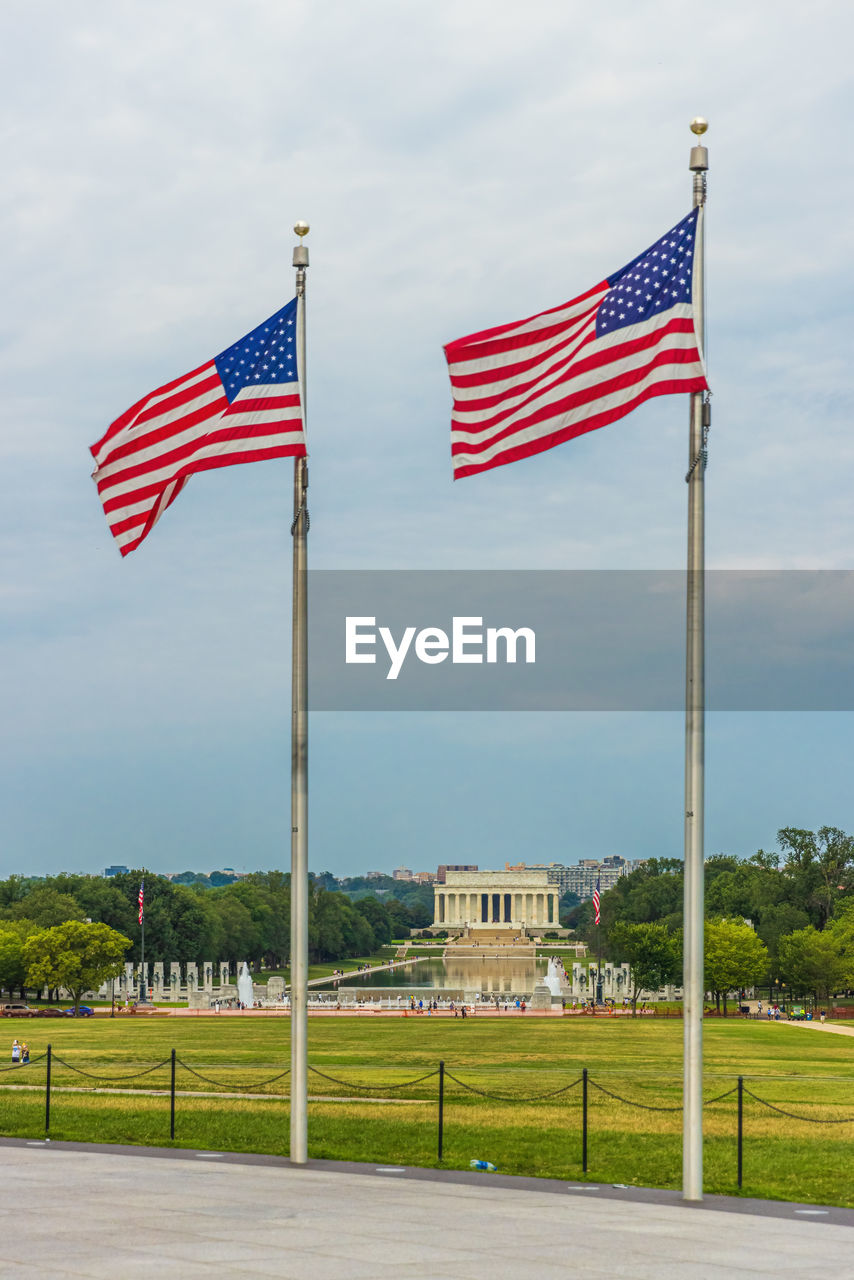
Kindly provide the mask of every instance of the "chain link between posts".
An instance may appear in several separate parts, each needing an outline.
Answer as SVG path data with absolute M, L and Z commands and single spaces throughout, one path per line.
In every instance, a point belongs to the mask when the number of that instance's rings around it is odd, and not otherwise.
M 176 1064 L 200 1080 L 219 1088 L 238 1089 L 250 1090 L 271 1084 L 289 1075 L 291 1070 L 289 1066 L 277 1075 L 258 1082 L 244 1084 L 232 1081 L 224 1082 L 218 1082 L 200 1073 L 180 1059 L 176 1059 Z
M 400 1082 L 390 1084 L 370 1085 L 359 1083 L 348 1082 L 329 1075 L 309 1065 L 308 1071 L 332 1083 L 351 1089 L 375 1092 L 406 1088 L 423 1082 L 439 1074 L 438 1068 L 410 1081 Z
M 170 1064 L 171 1059 L 167 1058 L 153 1066 L 136 1072 L 115 1076 L 99 1073 L 88 1072 L 62 1059 L 54 1053 L 52 1059 L 53 1063 L 61 1065 L 81 1076 L 96 1080 L 105 1080 L 111 1082 L 118 1082 L 144 1077 Z
M 446 1069 L 445 1077 L 469 1092 L 491 1100 L 515 1102 L 532 1102 L 550 1099 L 572 1090 L 582 1083 L 583 1077 L 579 1077 L 571 1083 L 554 1090 L 535 1095 L 507 1095 L 497 1094 L 482 1090 L 461 1080 Z
M 744 1087 L 744 1093 L 765 1107 L 789 1118 L 814 1124 L 820 1124 L 832 1125 L 854 1123 L 854 1116 L 842 1118 L 822 1118 L 800 1115 L 789 1112 L 757 1096 L 749 1088 Z

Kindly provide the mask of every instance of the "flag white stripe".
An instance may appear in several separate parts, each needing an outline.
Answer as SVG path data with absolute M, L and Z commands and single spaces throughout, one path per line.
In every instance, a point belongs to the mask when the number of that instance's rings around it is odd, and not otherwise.
M 299 385 L 297 379 L 285 382 L 244 387 L 233 400 L 232 405 L 237 405 L 243 400 L 261 398 L 278 398 L 299 395 Z
M 249 409 L 236 413 L 232 410 L 229 414 L 222 419 L 223 426 L 229 428 L 236 425 L 252 426 L 267 423 L 278 423 L 286 430 L 291 429 L 297 431 L 302 431 L 302 421 L 299 406 L 293 406 L 286 410 L 281 408 L 259 409 Z M 288 411 L 294 414 L 289 424 L 284 416 Z

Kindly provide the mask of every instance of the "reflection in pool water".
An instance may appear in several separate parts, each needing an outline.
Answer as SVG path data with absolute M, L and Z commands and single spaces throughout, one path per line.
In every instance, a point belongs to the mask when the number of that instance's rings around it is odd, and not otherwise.
M 548 961 L 527 956 L 510 958 L 429 958 L 417 960 L 408 966 L 382 972 L 354 974 L 338 984 L 341 988 L 378 989 L 432 988 L 440 990 L 445 988 L 497 993 L 530 992 L 537 981 L 545 981 Z M 318 990 L 329 990 L 335 987 L 331 980 Z

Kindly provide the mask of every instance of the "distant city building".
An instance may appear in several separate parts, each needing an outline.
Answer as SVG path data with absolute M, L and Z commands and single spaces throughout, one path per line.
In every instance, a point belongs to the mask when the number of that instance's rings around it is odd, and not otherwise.
M 436 883 L 442 884 L 446 883 L 446 872 L 475 872 L 479 869 L 477 864 L 443 864 L 438 866 L 436 876 Z
M 127 866 L 121 865 L 113 865 L 104 869 L 104 878 L 110 878 L 122 874 L 128 873 L 129 869 Z
M 411 870 L 403 866 L 400 866 L 393 871 L 392 876 L 393 879 L 399 881 L 413 881 L 413 874 Z
M 365 879 L 382 879 L 387 877 L 387 873 L 382 871 L 368 871 L 365 876 Z
M 413 880 L 420 884 L 432 884 L 436 882 L 437 877 L 436 873 L 425 871 L 414 873 Z
M 561 894 L 574 893 L 583 901 L 591 898 L 598 882 L 602 893 L 614 886 L 621 877 L 629 874 L 636 864 L 618 855 L 613 855 L 600 861 L 596 859 L 580 859 L 573 867 L 554 862 L 533 864 L 504 864 L 507 871 L 535 870 L 546 871 L 550 882 L 559 886 Z

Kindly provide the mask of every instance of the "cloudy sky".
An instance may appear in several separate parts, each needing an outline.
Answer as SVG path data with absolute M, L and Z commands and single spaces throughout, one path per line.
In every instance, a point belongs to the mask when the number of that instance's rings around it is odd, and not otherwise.
M 292 296 L 293 221 L 310 221 L 309 382 L 312 565 L 330 569 L 675 569 L 684 563 L 688 405 L 681 396 L 654 400 L 620 423 L 525 462 L 452 484 L 443 341 L 561 303 L 625 264 L 689 210 L 689 118 L 709 117 L 708 330 L 714 417 L 708 483 L 709 567 L 854 569 L 850 352 L 852 327 L 851 9 L 845 3 L 720 3 L 700 11 L 674 2 L 590 4 L 537 0 L 528 7 L 476 0 L 244 0 L 5 0 L 2 50 L 0 400 L 2 699 L 0 874 L 99 869 L 112 862 L 166 870 L 287 866 L 289 857 L 290 465 L 282 461 L 196 476 L 140 549 L 122 562 L 111 542 L 90 476 L 88 447 L 133 400 L 218 353 Z M 341 874 L 449 861 L 562 860 L 619 853 L 632 857 L 681 854 L 682 724 L 679 714 L 326 713 L 312 715 L 310 865 Z M 709 718 L 707 850 L 750 854 L 785 825 L 854 827 L 852 714 L 717 714 Z

